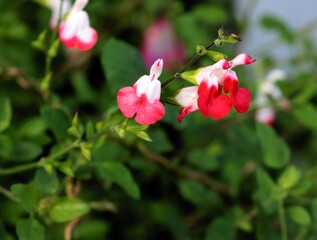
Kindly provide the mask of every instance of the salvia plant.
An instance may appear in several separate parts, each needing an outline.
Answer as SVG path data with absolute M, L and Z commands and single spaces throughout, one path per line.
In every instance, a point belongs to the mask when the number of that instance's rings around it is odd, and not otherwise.
M 316 239 L 317 200 L 315 187 L 317 182 L 316 151 L 317 110 L 314 105 L 316 95 L 316 71 L 289 74 L 286 70 L 276 67 L 274 61 L 248 53 L 233 51 L 242 39 L 237 34 L 228 32 L 223 26 L 215 33 L 205 33 L 209 42 L 205 45 L 196 44 L 196 49 L 189 48 L 192 42 L 200 42 L 204 35 L 195 25 L 202 15 L 207 22 L 215 19 L 204 14 L 208 11 L 219 16 L 226 16 L 225 7 L 215 7 L 210 3 L 198 3 L 192 14 L 179 19 L 180 33 L 176 33 L 175 26 L 169 18 L 160 16 L 146 27 L 142 25 L 139 50 L 118 34 L 128 24 L 126 18 L 142 20 L 143 9 L 163 8 L 164 3 L 129 1 L 108 2 L 83 0 L 39 0 L 32 3 L 41 13 L 46 6 L 51 16 L 41 27 L 47 29 L 37 33 L 37 38 L 30 38 L 31 44 L 19 47 L 22 67 L 12 59 L 18 58 L 17 53 L 0 46 L 0 203 L 0 239 L 8 240 L 77 239 L 222 239 Z M 263 26 L 280 32 L 287 44 L 296 44 L 291 31 L 275 18 L 263 18 Z M 12 43 L 2 36 L 28 35 L 23 29 L 24 24 L 11 31 L 0 28 L 0 44 L 18 44 L 19 37 Z M 107 33 L 102 30 L 97 17 L 109 16 L 102 20 L 109 23 Z M 12 10 L 13 18 L 5 14 L 0 17 L 4 22 L 17 21 Z M 311 48 L 309 39 L 298 38 L 298 44 Z M 182 3 L 176 1 L 168 9 L 178 12 Z M 316 63 L 316 57 L 310 49 L 311 61 Z M 296 56 L 290 63 L 295 65 L 300 58 Z M 41 58 L 40 62 L 29 61 L 34 57 Z M 189 41 L 181 41 L 180 35 Z M 44 18 L 40 15 L 29 18 Z

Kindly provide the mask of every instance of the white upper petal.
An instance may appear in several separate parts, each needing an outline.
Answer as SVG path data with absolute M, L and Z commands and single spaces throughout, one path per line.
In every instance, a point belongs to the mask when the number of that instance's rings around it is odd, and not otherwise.
M 203 79 L 207 76 L 213 77 L 211 76 L 216 76 L 219 78 L 223 77 L 222 76 L 229 67 L 229 64 L 227 60 L 223 59 L 219 61 L 210 66 L 208 66 L 199 71 L 197 75 L 196 74 L 196 79 L 199 85 Z
M 75 11 L 79 11 L 81 10 L 88 4 L 89 0 L 76 0 L 76 2 L 74 4 L 74 9 Z
M 161 59 L 157 59 L 152 65 L 150 71 L 150 78 L 153 79 L 159 79 L 157 78 L 161 75 L 163 68 L 163 60 Z
M 158 80 L 153 80 L 149 85 L 147 90 L 146 93 L 147 97 L 150 102 L 153 102 L 154 100 L 158 100 L 160 99 L 161 89 L 161 82 Z
M 192 106 L 197 107 L 197 101 L 198 95 L 197 90 L 198 92 L 198 86 L 192 86 L 190 87 L 186 87 L 182 89 L 181 90 L 175 97 L 176 101 L 183 107 L 187 107 Z
M 90 28 L 89 18 L 87 13 L 84 11 L 71 11 L 71 12 L 68 16 L 65 22 L 65 26 L 63 30 L 63 34 L 64 38 L 71 38 L 77 34 L 78 32 L 83 31 L 88 28 Z

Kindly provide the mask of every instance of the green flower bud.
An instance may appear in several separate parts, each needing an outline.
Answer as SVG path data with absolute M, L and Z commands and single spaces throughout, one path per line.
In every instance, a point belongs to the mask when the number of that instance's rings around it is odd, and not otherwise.
M 222 59 L 226 59 L 227 57 L 226 55 L 220 52 L 214 51 L 207 51 L 207 56 L 214 61 L 217 62 Z

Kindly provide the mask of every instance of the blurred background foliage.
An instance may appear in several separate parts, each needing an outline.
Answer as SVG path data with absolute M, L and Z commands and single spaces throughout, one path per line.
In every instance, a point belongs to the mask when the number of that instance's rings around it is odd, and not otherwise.
M 235 20 L 232 0 L 181 1 L 173 0 L 157 1 L 119 0 L 113 1 L 91 0 L 86 8 L 92 25 L 99 33 L 98 43 L 92 51 L 82 53 L 68 50 L 60 46 L 51 66 L 52 78 L 49 93 L 41 91 L 39 84 L 45 75 L 45 53 L 31 45 L 44 30 L 50 35 L 49 22 L 51 13 L 42 0 L 35 1 L 25 0 L 14 1 L 2 0 L 0 4 L 0 202 L 0 239 L 62 239 L 70 231 L 73 239 L 206 239 L 316 239 L 317 210 L 316 185 L 317 181 L 316 152 L 317 147 L 316 72 L 317 53 L 315 41 L 310 34 L 310 29 L 292 30 L 285 22 L 271 15 L 260 16 L 259 27 L 275 33 L 274 42 L 264 48 L 254 65 L 237 69 L 241 85 L 247 86 L 251 90 L 254 101 L 260 85 L 272 69 L 279 68 L 287 72 L 286 79 L 277 83 L 289 107 L 281 107 L 277 101 L 270 102 L 276 112 L 276 119 L 272 127 L 256 122 L 254 116 L 257 106 L 253 100 L 249 113 L 242 115 L 233 112 L 226 118 L 219 121 L 203 118 L 199 112 L 187 116 L 181 125 L 176 122 L 179 107 L 166 105 L 166 114 L 163 120 L 147 129 L 130 121 L 125 134 L 120 127 L 123 118 L 116 105 L 116 93 L 119 88 L 133 84 L 138 77 L 148 72 L 139 53 L 144 31 L 156 18 L 163 17 L 171 21 L 179 39 L 184 43 L 188 60 L 194 54 L 196 45 L 207 45 L 217 37 L 217 30 L 223 25 L 227 31 L 242 35 L 248 28 L 248 22 Z M 270 52 L 277 44 L 296 49 L 289 58 L 281 60 Z M 226 45 L 220 49 L 231 59 L 236 55 L 239 44 Z M 175 69 L 163 72 L 162 81 L 181 68 L 180 64 Z M 213 63 L 209 59 L 203 58 L 195 67 Z M 181 80 L 176 80 L 176 86 L 185 85 Z M 174 89 L 170 86 L 162 92 Z M 143 141 L 150 138 L 152 142 Z

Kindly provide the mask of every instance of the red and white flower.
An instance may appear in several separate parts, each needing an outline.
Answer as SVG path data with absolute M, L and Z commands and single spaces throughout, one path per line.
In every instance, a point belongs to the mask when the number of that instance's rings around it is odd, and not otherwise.
M 153 64 L 150 70 L 150 75 L 144 75 L 138 79 L 132 87 L 125 87 L 120 89 L 117 95 L 118 106 L 123 115 L 128 118 L 135 116 L 135 121 L 140 124 L 146 124 L 144 125 L 152 124 L 162 119 L 165 113 L 165 109 L 163 105 L 160 101 L 161 87 L 161 83 L 158 79 L 162 71 L 163 67 L 163 60 L 158 58 Z
M 255 113 L 255 119 L 258 121 L 270 126 L 274 124 L 276 117 L 276 113 L 274 108 L 270 104 L 271 101 L 277 101 L 282 109 L 289 109 L 289 102 L 285 99 L 283 99 L 282 94 L 279 88 L 276 83 L 277 81 L 282 80 L 286 78 L 286 72 L 280 69 L 273 69 L 267 76 L 263 82 L 259 86 L 256 97 L 255 102 L 258 108 Z
M 232 106 L 240 113 L 243 113 L 247 111 L 249 107 L 251 99 L 251 94 L 247 88 L 238 88 L 238 78 L 236 74 L 232 69 L 233 67 L 244 64 L 249 64 L 254 61 L 248 54 L 240 54 L 230 61 L 223 59 L 212 65 L 204 68 L 197 73 L 196 78 L 198 86 L 195 88 L 191 87 L 181 90 L 175 97 L 179 104 L 183 107 L 180 111 L 178 121 L 182 122 L 183 117 L 194 111 L 199 109 L 202 114 L 206 117 L 210 117 L 214 119 L 220 119 L 228 115 Z M 196 96 L 196 97 L 186 101 L 183 100 L 187 95 Z
M 49 0 L 49 2 L 48 3 L 52 11 L 52 14 L 50 20 L 50 25 L 51 29 L 53 29 L 57 26 L 60 15 L 60 8 L 61 0 Z M 61 16 L 64 16 L 70 8 L 71 6 L 71 4 L 69 0 L 64 0 L 63 3 Z
M 89 0 L 76 0 L 74 5 L 69 14 L 64 22 L 62 22 L 59 28 L 59 34 L 61 42 L 68 48 L 76 48 L 82 51 L 90 50 L 96 43 L 98 39 L 98 34 L 95 29 L 90 26 L 89 16 L 88 16 L 87 12 L 83 11 L 83 9 L 87 4 Z

